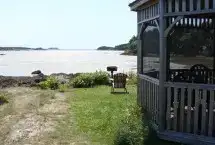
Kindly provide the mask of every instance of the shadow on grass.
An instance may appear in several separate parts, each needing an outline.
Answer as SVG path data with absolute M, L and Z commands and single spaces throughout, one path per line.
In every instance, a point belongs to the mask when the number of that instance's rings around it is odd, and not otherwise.
M 170 142 L 163 140 L 159 139 L 156 133 L 156 132 L 151 129 L 150 128 L 148 135 L 144 140 L 144 145 L 180 145 L 182 144 L 171 142 Z
M 129 92 L 111 92 L 111 94 L 117 94 L 115 95 L 122 94 L 129 94 Z

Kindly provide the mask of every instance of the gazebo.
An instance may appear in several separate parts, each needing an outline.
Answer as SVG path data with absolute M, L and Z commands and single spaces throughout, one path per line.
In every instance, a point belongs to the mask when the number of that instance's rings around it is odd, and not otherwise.
M 150 118 L 150 124 L 161 139 L 188 144 L 215 144 L 215 65 L 215 0 L 136 0 L 129 4 L 131 10 L 137 12 L 138 42 L 138 54 L 137 58 L 138 62 L 138 103 Z M 146 41 L 146 31 L 148 27 L 153 27 L 157 29 L 158 37 L 158 50 L 152 51 L 153 47 L 148 48 L 147 50 L 146 45 L 151 38 Z M 196 58 L 192 65 L 186 65 L 186 67 L 178 68 L 171 67 L 172 63 L 172 59 L 180 58 L 180 61 L 188 63 L 191 62 L 191 56 Z M 147 61 L 144 59 L 154 58 L 154 54 L 158 56 L 157 60 L 158 67 L 150 70 L 145 68 Z M 200 40 L 198 38 L 197 32 L 199 32 L 199 37 L 204 34 L 206 43 L 200 44 Z M 211 65 L 202 62 L 206 59 L 211 60 Z M 202 57 L 206 49 L 208 53 L 207 57 Z M 152 45 L 147 45 L 148 46 L 154 46 L 155 42 L 154 40 Z M 191 38 L 193 38 L 191 43 Z

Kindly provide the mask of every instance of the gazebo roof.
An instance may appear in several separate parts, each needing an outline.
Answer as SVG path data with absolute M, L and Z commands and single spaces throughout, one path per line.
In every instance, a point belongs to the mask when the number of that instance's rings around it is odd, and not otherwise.
M 147 3 L 152 1 L 152 2 L 156 0 L 136 0 L 134 1 L 133 2 L 129 4 L 129 8 L 130 7 L 132 11 L 137 11 L 140 6 L 142 6 Z

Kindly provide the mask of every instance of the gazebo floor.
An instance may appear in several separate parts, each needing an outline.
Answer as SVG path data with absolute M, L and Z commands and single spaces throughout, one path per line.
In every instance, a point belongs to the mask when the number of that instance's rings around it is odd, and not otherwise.
M 167 140 L 180 143 L 186 144 L 203 145 L 215 145 L 215 138 L 211 137 L 201 136 L 188 133 L 184 133 L 171 131 L 166 131 L 162 132 L 159 132 L 158 135 L 159 138 L 165 140 Z

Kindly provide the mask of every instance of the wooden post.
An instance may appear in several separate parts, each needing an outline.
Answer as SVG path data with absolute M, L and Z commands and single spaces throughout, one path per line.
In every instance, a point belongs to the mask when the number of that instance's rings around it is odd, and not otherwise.
M 214 31 L 213 34 L 213 70 L 212 74 L 214 75 L 212 75 L 213 77 L 212 81 L 213 79 L 213 84 L 215 84 L 215 18 L 213 18 L 212 21 L 212 26 Z
M 160 25 L 159 29 L 160 39 L 160 65 L 159 82 L 159 130 L 162 131 L 165 129 L 165 119 L 166 101 L 166 97 L 164 84 L 166 79 L 166 38 L 164 36 L 164 32 L 166 25 L 165 27 L 164 8 L 164 0 L 160 0 L 159 3 L 160 16 L 159 17 Z
M 141 105 L 141 101 L 142 103 L 141 98 L 141 78 L 139 77 L 140 71 L 140 54 L 139 56 L 140 53 L 141 41 L 139 37 L 139 34 L 141 30 L 141 28 L 138 24 L 137 27 L 138 28 L 137 31 L 138 36 L 137 41 L 137 74 L 138 78 L 137 93 L 137 103 L 140 107 Z
M 142 50 L 142 42 L 141 38 L 138 38 L 138 53 L 137 60 L 138 64 L 137 65 L 138 69 L 138 73 L 141 74 L 143 74 L 143 60 L 142 53 L 143 55 Z
M 138 24 L 138 31 L 137 29 L 138 33 L 137 40 L 138 41 L 137 45 L 138 43 L 137 49 L 138 53 L 137 54 L 137 71 L 138 75 L 141 74 L 143 74 L 143 35 L 142 33 L 144 32 L 146 25 L 144 24 L 143 23 L 140 27 Z M 144 93 L 140 91 L 143 89 L 139 88 L 142 86 L 140 84 L 142 80 L 140 79 L 142 78 L 138 78 L 137 97 L 138 95 L 137 100 L 139 106 L 141 103 L 140 104 L 141 100 L 141 93 Z M 144 89 L 143 91 L 145 91 Z
M 138 49 L 137 47 L 138 51 L 138 55 L 137 58 L 138 66 L 137 64 L 138 68 L 138 72 L 139 74 L 143 74 L 143 31 L 144 33 L 146 26 L 147 28 L 147 25 L 143 23 L 139 29 L 138 27 Z

